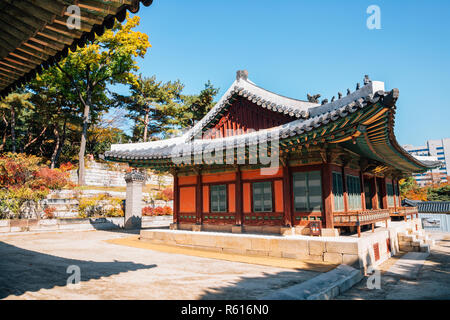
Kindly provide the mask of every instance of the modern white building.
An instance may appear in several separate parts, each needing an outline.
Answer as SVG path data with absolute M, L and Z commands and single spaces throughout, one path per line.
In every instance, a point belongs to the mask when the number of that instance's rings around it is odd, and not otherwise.
M 433 169 L 421 174 L 415 174 L 413 175 L 417 182 L 421 186 L 433 183 L 448 182 L 450 174 L 449 172 L 450 164 L 450 138 L 445 138 L 440 140 L 428 140 L 425 146 L 420 146 L 404 145 L 403 148 L 411 154 L 420 160 L 440 161 L 444 164 L 439 168 Z

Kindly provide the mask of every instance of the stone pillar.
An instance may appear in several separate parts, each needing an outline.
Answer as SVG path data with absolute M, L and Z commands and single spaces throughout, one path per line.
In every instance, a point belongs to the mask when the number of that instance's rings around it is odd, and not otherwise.
M 143 173 L 136 171 L 131 171 L 125 175 L 125 180 L 127 185 L 126 190 L 126 199 L 125 216 L 124 229 L 140 229 L 142 224 L 142 190 L 146 177 Z

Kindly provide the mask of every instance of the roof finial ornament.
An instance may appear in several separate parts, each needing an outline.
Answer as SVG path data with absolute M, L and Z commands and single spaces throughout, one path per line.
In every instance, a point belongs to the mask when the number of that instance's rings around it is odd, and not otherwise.
M 347 95 L 350 95 L 351 93 L 350 89 L 347 89 Z
M 341 92 L 338 92 L 338 99 L 341 99 L 343 95 Z
M 331 100 L 331 102 L 334 102 L 335 100 L 335 96 L 333 96 Z
M 365 75 L 364 80 L 364 85 L 366 85 L 370 83 L 371 82 L 372 82 L 368 75 Z
M 324 105 L 328 103 L 328 99 L 324 99 L 324 101 L 323 99 L 321 104 Z
M 238 81 L 242 79 L 247 81 L 248 80 L 248 76 L 249 74 L 247 70 L 238 70 L 236 73 L 236 80 Z
M 360 88 L 360 83 L 357 83 L 356 88 L 356 90 L 359 90 Z
M 319 100 L 318 100 L 321 96 L 320 94 L 312 95 L 312 96 L 309 94 L 307 94 L 307 98 L 309 102 L 314 103 L 319 103 Z

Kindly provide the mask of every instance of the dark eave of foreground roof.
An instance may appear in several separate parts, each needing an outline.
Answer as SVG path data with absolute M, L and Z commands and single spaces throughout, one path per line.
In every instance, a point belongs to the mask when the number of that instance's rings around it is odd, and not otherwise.
M 123 22 L 126 17 L 127 10 L 133 13 L 138 13 L 141 3 L 145 6 L 150 6 L 154 0 L 14 0 L 0 0 L 0 98 L 4 97 L 31 80 L 37 75 L 68 56 L 69 50 L 74 51 L 85 46 L 88 40 L 93 40 L 104 33 L 105 29 L 111 29 L 116 21 Z M 70 30 L 64 23 L 68 17 L 65 13 L 70 5 L 78 5 L 81 10 L 81 30 Z

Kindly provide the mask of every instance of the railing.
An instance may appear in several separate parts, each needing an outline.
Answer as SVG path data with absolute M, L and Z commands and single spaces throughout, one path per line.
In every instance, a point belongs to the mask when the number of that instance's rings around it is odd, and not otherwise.
M 364 225 L 373 224 L 380 221 L 385 221 L 390 219 L 390 209 L 378 209 L 376 210 L 365 210 L 342 213 L 336 212 L 334 214 L 334 224 L 336 227 L 345 226 L 359 226 Z
M 416 207 L 399 207 L 395 208 L 391 208 L 390 211 L 390 216 L 393 217 L 403 217 L 406 222 L 408 216 L 412 217 L 411 218 L 411 220 L 414 216 L 415 215 L 418 219 L 418 208 Z

